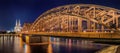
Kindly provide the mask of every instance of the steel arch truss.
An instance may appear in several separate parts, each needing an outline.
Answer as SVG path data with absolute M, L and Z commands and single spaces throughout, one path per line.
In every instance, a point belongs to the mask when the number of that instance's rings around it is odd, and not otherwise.
M 62 6 L 49 10 L 38 17 L 32 25 L 30 29 L 30 31 L 43 32 L 81 32 L 85 30 L 90 31 L 103 31 L 110 28 L 105 27 L 108 26 L 112 26 L 110 25 L 115 23 L 115 27 L 119 27 L 119 23 L 120 24 L 118 20 L 119 20 L 120 15 L 120 11 L 116 9 L 102 6 L 89 4 L 74 4 L 72 5 L 68 5 Z

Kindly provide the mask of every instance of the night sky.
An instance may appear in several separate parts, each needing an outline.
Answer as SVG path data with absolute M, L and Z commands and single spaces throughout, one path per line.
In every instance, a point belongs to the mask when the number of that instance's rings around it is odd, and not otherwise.
M 9 30 L 14 29 L 16 19 L 20 19 L 21 21 L 22 26 L 24 22 L 28 22 L 29 23 L 34 22 L 35 19 L 44 12 L 55 7 L 69 4 L 77 4 L 75 3 L 80 4 L 94 4 L 106 6 L 116 8 L 116 9 L 120 9 L 120 0 L 0 0 L 0 30 Z

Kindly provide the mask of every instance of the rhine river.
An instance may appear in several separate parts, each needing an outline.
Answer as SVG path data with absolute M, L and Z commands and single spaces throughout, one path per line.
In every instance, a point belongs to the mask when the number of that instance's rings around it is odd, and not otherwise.
M 114 49 L 112 50 L 114 51 L 116 47 L 119 47 L 117 46 L 112 46 L 108 44 L 93 43 L 93 41 L 83 40 L 82 40 L 78 38 L 77 39 L 75 38 L 65 38 L 51 37 L 51 43 L 47 44 L 41 44 L 43 45 L 39 44 L 32 44 L 34 45 L 26 44 L 26 43 L 22 41 L 22 38 L 13 36 L 0 36 L 0 53 L 101 53 L 99 52 L 106 48 L 106 52 L 108 50 Z M 110 48 L 112 49 L 109 49 Z

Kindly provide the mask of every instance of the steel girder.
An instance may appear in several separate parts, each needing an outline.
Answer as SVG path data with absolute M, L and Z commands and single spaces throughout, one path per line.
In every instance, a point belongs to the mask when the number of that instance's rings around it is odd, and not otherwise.
M 120 15 L 120 11 L 116 9 L 108 7 L 96 5 L 88 4 L 71 4 L 73 5 L 68 5 L 62 6 L 49 10 L 38 17 L 32 25 L 30 29 L 32 31 L 49 31 L 47 32 L 56 31 L 58 32 L 59 30 L 61 33 L 61 31 L 65 32 L 63 31 L 67 32 L 65 31 L 69 32 L 73 32 L 77 31 L 78 32 L 81 28 L 81 30 L 86 29 L 96 30 L 97 29 L 103 29 L 101 30 L 109 29 L 110 25 L 115 23 L 116 27 L 118 27 L 119 22 L 118 24 L 119 19 L 118 21 Z M 82 20 L 86 21 L 87 25 L 86 23 L 86 27 L 81 26 L 83 25 L 82 23 L 80 24 L 76 24 L 75 26 L 75 22 L 79 23 L 78 21 L 82 21 L 80 22 L 84 21 Z M 79 27 L 77 26 L 80 25 Z M 106 28 L 107 27 L 109 28 Z

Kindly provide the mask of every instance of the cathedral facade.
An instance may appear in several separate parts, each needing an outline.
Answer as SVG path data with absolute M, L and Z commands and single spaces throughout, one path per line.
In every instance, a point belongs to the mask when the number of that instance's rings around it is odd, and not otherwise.
M 14 32 L 21 32 L 22 26 L 21 28 L 20 20 L 16 20 L 16 24 L 14 28 Z

